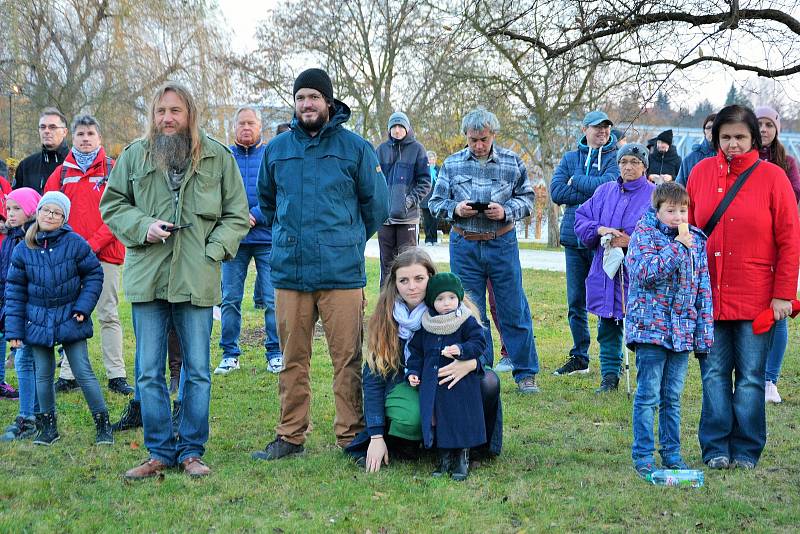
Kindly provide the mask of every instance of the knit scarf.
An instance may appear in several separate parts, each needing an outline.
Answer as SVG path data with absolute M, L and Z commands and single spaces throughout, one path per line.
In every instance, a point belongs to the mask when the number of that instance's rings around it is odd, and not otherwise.
M 425 314 L 422 317 L 422 326 L 428 332 L 438 335 L 448 335 L 456 332 L 467 319 L 472 315 L 469 309 L 462 304 L 455 311 L 445 314 L 433 316 L 426 310 Z
M 71 150 L 73 156 L 78 166 L 84 174 L 85 174 L 96 158 L 100 149 L 99 145 L 94 151 L 87 153 L 83 153 L 79 151 L 74 146 Z
M 398 336 L 402 339 L 406 341 L 404 352 L 404 363 L 407 361 L 410 355 L 408 344 L 415 331 L 419 330 L 423 316 L 427 311 L 427 307 L 423 301 L 416 306 L 413 310 L 409 311 L 405 303 L 401 300 L 396 300 L 394 305 L 393 316 L 398 326 Z

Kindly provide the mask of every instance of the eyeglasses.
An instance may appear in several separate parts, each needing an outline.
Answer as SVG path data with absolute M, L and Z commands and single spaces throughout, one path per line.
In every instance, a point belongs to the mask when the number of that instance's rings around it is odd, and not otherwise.
M 51 125 L 40 124 L 38 127 L 39 131 L 44 131 L 48 130 L 53 131 L 64 128 L 66 128 L 65 126 L 61 126 L 50 124 Z
M 48 209 L 44 209 L 44 208 L 40 210 L 40 212 L 44 216 L 52 218 L 59 219 L 63 217 L 65 215 L 61 212 L 59 211 L 55 211 Z

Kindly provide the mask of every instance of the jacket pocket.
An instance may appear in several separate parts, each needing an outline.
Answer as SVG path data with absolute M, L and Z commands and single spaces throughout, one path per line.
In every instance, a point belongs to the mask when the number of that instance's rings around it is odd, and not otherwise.
M 212 220 L 217 220 L 221 216 L 222 200 L 221 188 L 222 186 L 222 177 L 220 173 L 207 170 L 208 169 L 199 169 L 194 177 L 193 190 L 195 213 L 200 218 Z
M 456 175 L 451 179 L 450 188 L 450 196 L 454 201 L 459 202 L 465 200 L 482 201 L 482 199 L 472 198 L 473 196 L 472 177 L 467 175 Z
M 273 235 L 273 240 L 270 261 L 271 273 L 276 281 L 281 280 L 295 285 L 300 280 L 299 273 L 298 242 L 296 237 L 281 232 Z M 287 287 L 284 285 L 280 284 L 275 287 Z
M 361 281 L 365 277 L 363 258 L 360 248 L 361 239 L 356 236 L 320 236 L 319 253 L 319 282 L 322 287 L 338 287 L 355 284 Z

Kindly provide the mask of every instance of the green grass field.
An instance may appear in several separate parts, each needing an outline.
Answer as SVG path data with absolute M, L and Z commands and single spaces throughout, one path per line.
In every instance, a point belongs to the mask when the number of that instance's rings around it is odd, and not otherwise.
M 800 523 L 800 418 L 800 371 L 797 327 L 794 323 L 780 387 L 785 403 L 767 407 L 769 438 L 761 463 L 755 471 L 706 471 L 706 487 L 694 490 L 650 486 L 636 477 L 630 463 L 630 402 L 625 396 L 623 379 L 619 393 L 597 398 L 592 392 L 600 380 L 594 343 L 592 372 L 586 377 L 552 377 L 551 372 L 563 362 L 570 345 L 565 306 L 564 274 L 525 270 L 524 283 L 532 309 L 541 365 L 540 396 L 519 396 L 510 375 L 502 375 L 505 428 L 503 456 L 475 468 L 465 483 L 430 478 L 433 461 L 395 462 L 378 474 L 368 475 L 354 467 L 334 445 L 331 369 L 324 340 L 315 340 L 313 363 L 313 425 L 304 456 L 270 463 L 253 461 L 248 454 L 272 440 L 278 415 L 277 376 L 266 373 L 257 330 L 262 324 L 249 299 L 245 301 L 244 352 L 239 373 L 212 377 L 211 434 L 205 459 L 214 472 L 205 480 L 192 480 L 177 470 L 168 471 L 163 479 L 126 484 L 121 474 L 146 457 L 141 430 L 117 434 L 115 446 L 96 448 L 90 414 L 79 391 L 58 396 L 60 441 L 50 448 L 35 446 L 29 441 L 0 444 L 0 532 L 356 532 L 467 532 L 612 531 L 796 532 Z M 701 395 L 698 365 L 691 359 L 684 399 L 682 434 L 685 460 L 692 466 L 700 466 L 697 432 Z M 127 400 L 108 393 L 96 337 L 90 344 L 93 363 L 115 421 Z M 130 305 L 122 306 L 129 374 L 132 378 L 134 344 L 130 322 Z M 377 299 L 378 260 L 368 260 L 370 311 Z M 17 413 L 17 402 L 1 401 L 0 421 L 5 427 Z M 217 322 L 212 342 L 212 369 L 220 360 Z M 15 383 L 15 373 L 9 369 L 8 380 Z

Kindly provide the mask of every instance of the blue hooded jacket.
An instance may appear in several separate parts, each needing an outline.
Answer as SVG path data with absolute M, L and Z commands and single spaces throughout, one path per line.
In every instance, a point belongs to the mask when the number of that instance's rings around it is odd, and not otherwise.
M 41 248 L 30 249 L 25 242 L 19 243 L 14 249 L 5 287 L 6 339 L 23 340 L 25 344 L 53 347 L 56 343 L 71 343 L 93 337 L 91 314 L 98 301 L 103 286 L 103 269 L 87 242 L 67 225 L 52 231 L 37 233 L 36 240 Z M 78 322 L 72 316 L 77 313 L 84 315 L 84 321 Z
M 694 144 L 691 151 L 687 156 L 683 158 L 676 180 L 679 183 L 685 187 L 687 184 L 689 175 L 696 164 L 703 159 L 713 156 L 717 153 L 712 144 L 706 139 L 705 139 L 699 144 Z
M 578 149 L 565 154 L 555 171 L 550 186 L 550 192 L 551 200 L 556 204 L 566 206 L 560 226 L 560 242 L 564 246 L 584 248 L 574 232 L 575 214 L 576 209 L 593 195 L 599 185 L 616 180 L 620 174 L 616 159 L 616 137 L 612 134 L 606 145 L 599 149 L 592 149 L 587 145 L 585 135 L 578 142 Z
M 365 287 L 366 281 L 364 253 L 366 242 L 388 218 L 387 187 L 373 148 L 366 140 L 342 126 L 351 116 L 350 109 L 343 103 L 334 99 L 335 108 L 330 119 L 315 136 L 311 136 L 301 127 L 296 117 L 292 122 L 292 130 L 277 136 L 266 146 L 258 180 L 259 203 L 266 222 L 272 229 L 271 281 L 276 288 L 308 292 L 324 289 L 351 289 Z
M 419 222 L 419 207 L 422 201 L 430 192 L 432 179 L 428 164 L 427 153 L 423 145 L 416 140 L 413 129 L 410 129 L 402 140 L 397 140 L 391 136 L 378 147 L 377 154 L 380 165 L 386 179 L 389 195 L 389 224 L 415 224 Z
M 260 142 L 247 148 L 236 143 L 230 146 L 240 171 L 244 183 L 250 214 L 255 218 L 256 223 L 240 243 L 244 245 L 271 245 L 272 241 L 271 229 L 267 224 L 261 211 L 258 201 L 258 177 L 262 158 L 267 144 Z

